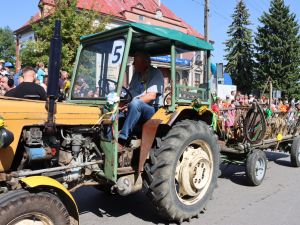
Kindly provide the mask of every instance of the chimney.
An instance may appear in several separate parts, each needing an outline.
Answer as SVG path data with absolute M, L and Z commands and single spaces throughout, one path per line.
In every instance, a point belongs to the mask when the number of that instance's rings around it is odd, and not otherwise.
M 157 0 L 157 3 L 160 8 L 161 5 L 161 0 Z

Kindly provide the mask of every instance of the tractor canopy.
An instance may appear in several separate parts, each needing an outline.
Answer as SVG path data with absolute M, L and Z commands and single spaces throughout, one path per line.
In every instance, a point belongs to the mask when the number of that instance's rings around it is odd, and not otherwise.
M 178 92 L 176 88 L 176 54 L 195 51 L 204 51 L 209 52 L 214 49 L 211 44 L 198 38 L 186 34 L 179 31 L 157 26 L 135 23 L 130 23 L 110 30 L 81 37 L 81 44 L 78 51 L 76 63 L 72 81 L 69 99 L 70 102 L 85 103 L 106 104 L 108 94 L 113 92 L 122 99 L 124 95 L 122 88 L 124 84 L 124 76 L 126 73 L 129 57 L 134 55 L 134 53 L 139 51 L 147 53 L 152 56 L 170 56 L 171 60 L 170 85 L 173 93 Z M 208 86 L 207 78 L 205 88 L 198 90 L 194 87 L 194 92 L 201 93 L 202 98 L 208 99 Z M 177 98 L 172 96 L 171 108 L 174 109 Z

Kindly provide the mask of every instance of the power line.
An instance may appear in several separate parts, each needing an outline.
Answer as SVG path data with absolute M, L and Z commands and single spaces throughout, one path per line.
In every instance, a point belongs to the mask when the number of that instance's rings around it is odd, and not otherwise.
M 210 9 L 215 13 L 215 14 L 224 19 L 230 22 L 232 21 L 229 16 L 229 19 L 228 16 L 224 14 L 219 12 L 215 9 L 213 8 Z M 217 4 L 212 1 L 211 0 L 211 4 L 215 6 L 215 8 L 219 7 L 217 5 Z
M 254 0 L 249 0 L 251 1 L 247 1 L 248 5 L 252 7 L 251 8 L 259 14 L 263 14 L 261 13 L 265 10 L 260 7 L 255 5 L 256 4 L 252 4 L 253 2 L 252 1 Z
M 205 6 L 204 3 L 197 0 L 191 0 L 194 2 L 203 6 Z

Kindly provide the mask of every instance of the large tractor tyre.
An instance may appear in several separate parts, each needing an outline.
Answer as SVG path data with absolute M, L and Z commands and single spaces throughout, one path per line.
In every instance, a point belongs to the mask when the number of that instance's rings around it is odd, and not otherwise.
M 18 190 L 16 191 L 11 191 L 0 196 L 0 225 L 14 225 L 33 224 L 56 225 L 60 224 L 63 225 L 70 225 L 70 217 L 67 210 L 62 202 L 54 195 L 50 193 L 45 192 L 35 193 L 31 193 L 25 190 Z
M 220 150 L 217 141 L 216 137 L 206 123 L 202 122 L 187 120 L 176 123 L 164 138 L 158 140 L 156 148 L 150 152 L 150 158 L 145 165 L 145 185 L 148 189 L 148 195 L 160 215 L 164 218 L 168 220 L 181 222 L 185 220 L 189 220 L 193 217 L 197 217 L 204 209 L 209 199 L 211 198 L 216 185 L 219 168 L 219 154 Z
M 246 165 L 246 176 L 250 185 L 255 186 L 257 186 L 261 184 L 265 176 L 267 167 L 267 160 L 265 152 L 264 152 L 261 150 L 255 150 L 249 154 L 247 158 Z
M 296 137 L 295 137 L 292 144 L 291 148 L 290 157 L 291 161 L 291 165 L 294 167 L 300 167 L 300 136 Z

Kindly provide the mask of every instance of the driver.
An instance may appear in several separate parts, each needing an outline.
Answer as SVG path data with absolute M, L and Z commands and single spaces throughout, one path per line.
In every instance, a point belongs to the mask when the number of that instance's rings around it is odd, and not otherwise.
M 119 144 L 122 146 L 127 145 L 133 130 L 139 121 L 143 123 L 152 117 L 158 107 L 162 106 L 163 101 L 163 97 L 164 83 L 162 72 L 158 69 L 151 66 L 151 60 L 149 55 L 145 53 L 141 52 L 137 52 L 134 56 L 134 60 L 133 64 L 135 69 L 132 79 L 129 86 L 129 90 L 133 98 L 133 100 L 121 111 L 127 111 L 127 115 L 122 128 L 119 135 Z

